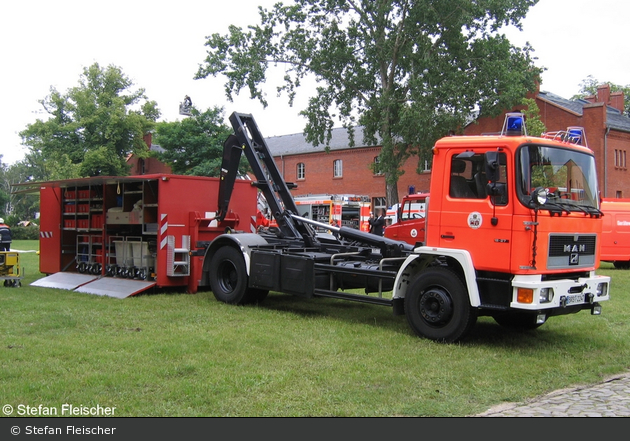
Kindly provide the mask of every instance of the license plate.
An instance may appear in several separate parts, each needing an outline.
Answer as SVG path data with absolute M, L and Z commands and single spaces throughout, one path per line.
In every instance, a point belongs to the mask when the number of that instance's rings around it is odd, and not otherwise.
M 582 293 L 583 294 L 568 295 L 566 298 L 566 303 L 567 305 L 584 303 L 585 299 L 585 295 Z

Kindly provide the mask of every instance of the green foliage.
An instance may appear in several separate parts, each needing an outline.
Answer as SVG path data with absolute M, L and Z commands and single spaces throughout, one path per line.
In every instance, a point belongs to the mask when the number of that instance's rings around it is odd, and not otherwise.
M 11 227 L 12 237 L 12 241 L 21 240 L 39 240 L 39 234 L 40 230 L 38 225 L 33 223 L 27 226 L 15 226 Z M 12 248 L 16 248 L 13 245 Z
M 131 90 L 133 83 L 118 67 L 111 65 L 104 68 L 95 63 L 83 70 L 78 86 L 71 88 L 64 95 L 51 86 L 50 95 L 39 101 L 50 116 L 46 121 L 40 119 L 29 125 L 20 134 L 23 144 L 30 147 L 30 151 L 26 156 L 25 162 L 32 168 L 32 174 L 36 180 L 45 180 L 102 175 L 128 175 L 129 169 L 125 160 L 130 153 L 146 155 L 148 150 L 143 139 L 144 134 L 151 130 L 160 114 L 155 101 L 148 101 L 143 89 Z
M 251 26 L 246 30 L 231 26 L 227 35 L 212 34 L 207 40 L 208 54 L 195 77 L 200 78 L 221 75 L 226 77 L 225 89 L 228 99 L 246 87 L 251 97 L 266 105 L 264 90 L 268 67 L 280 64 L 285 68 L 284 84 L 278 87 L 278 93 L 287 93 L 291 106 L 297 89 L 306 76 L 314 77 L 320 85 L 301 114 L 308 120 L 305 130 L 307 140 L 315 145 L 329 143 L 334 119 L 339 118 L 348 129 L 359 123 L 364 126 L 365 142 L 382 145 L 380 164 L 388 182 L 388 205 L 398 201 L 396 186 L 403 162 L 411 155 L 427 156 L 436 139 L 461 126 L 478 110 L 487 115 L 492 115 L 519 102 L 532 89 L 541 70 L 533 66 L 530 47 L 516 48 L 497 29 L 510 23 L 520 27 L 520 20 L 538 0 L 488 0 L 472 2 L 468 0 L 409 1 L 405 0 L 361 0 L 353 2 L 338 0 L 297 0 L 291 5 L 276 4 L 271 11 L 260 8 L 260 24 Z
M 535 99 L 526 98 L 522 100 L 522 104 L 526 107 L 521 111 L 524 114 L 527 132 L 528 135 L 537 137 L 546 132 L 546 127 L 540 118 L 540 110 L 537 105 Z
M 5 219 L 12 217 L 16 219 L 15 223 L 24 220 L 33 220 L 39 210 L 39 194 L 18 194 L 14 193 L 14 185 L 32 179 L 30 168 L 23 162 L 18 162 L 9 166 L 2 163 L 0 158 L 0 214 L 3 214 Z
M 176 122 L 161 122 L 157 124 L 155 142 L 166 151 L 157 155 L 160 160 L 170 165 L 174 174 L 216 177 L 220 176 L 220 172 L 223 154 L 223 144 L 233 130 L 223 123 L 223 108 L 215 107 L 202 112 L 193 107 L 191 111 L 192 116 Z M 241 168 L 241 172 L 245 172 L 247 168 L 243 159 Z
M 609 84 L 611 92 L 617 92 L 622 91 L 626 97 L 630 96 L 630 85 L 623 86 L 608 81 L 606 82 L 601 82 L 593 77 L 594 76 L 590 75 L 580 83 L 580 91 L 571 98 L 572 100 L 583 99 L 589 96 L 597 96 L 597 90 L 600 85 Z M 630 100 L 626 100 L 623 114 L 630 115 Z

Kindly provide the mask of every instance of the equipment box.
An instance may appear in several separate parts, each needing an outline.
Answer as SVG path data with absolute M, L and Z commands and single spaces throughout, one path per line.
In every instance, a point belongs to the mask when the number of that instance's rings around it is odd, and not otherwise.
M 142 223 L 143 219 L 142 212 L 136 211 L 129 212 L 107 212 L 106 217 L 106 224 L 138 224 Z

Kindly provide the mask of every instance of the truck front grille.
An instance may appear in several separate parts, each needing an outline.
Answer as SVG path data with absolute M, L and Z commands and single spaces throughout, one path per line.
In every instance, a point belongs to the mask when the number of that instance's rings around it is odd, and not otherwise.
M 566 235 L 552 234 L 549 236 L 548 259 L 547 269 L 573 269 L 591 266 L 595 263 L 596 246 L 597 236 L 594 234 Z

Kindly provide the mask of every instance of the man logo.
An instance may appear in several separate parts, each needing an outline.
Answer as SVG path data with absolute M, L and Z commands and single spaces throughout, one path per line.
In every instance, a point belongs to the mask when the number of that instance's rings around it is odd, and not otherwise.
M 577 253 L 571 253 L 569 261 L 570 266 L 571 265 L 578 265 L 579 263 L 579 254 Z

